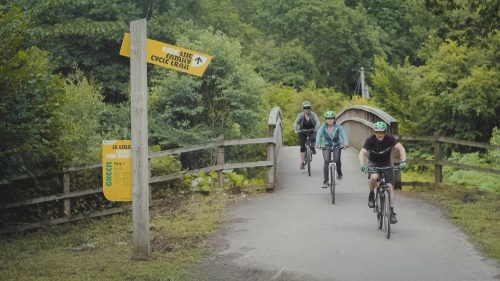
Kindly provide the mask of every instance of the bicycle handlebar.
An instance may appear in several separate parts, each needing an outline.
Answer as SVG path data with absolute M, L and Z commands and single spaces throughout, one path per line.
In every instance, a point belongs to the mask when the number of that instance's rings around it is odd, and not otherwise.
M 340 150 L 345 148 L 346 147 L 342 145 L 342 146 L 333 147 L 333 149 L 339 149 Z M 321 150 L 325 150 L 326 149 L 330 147 L 320 147 Z
M 368 167 L 368 170 L 371 171 L 383 171 L 392 169 L 395 170 L 400 170 L 400 168 L 396 166 L 388 166 L 384 167 Z
M 315 132 L 317 130 L 315 129 L 301 129 L 296 132 L 301 133 Z

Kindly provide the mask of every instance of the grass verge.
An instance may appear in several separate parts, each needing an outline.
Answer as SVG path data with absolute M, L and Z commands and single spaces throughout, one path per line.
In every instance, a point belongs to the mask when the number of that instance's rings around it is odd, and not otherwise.
M 445 210 L 453 222 L 457 225 L 470 237 L 471 241 L 475 244 L 488 256 L 493 258 L 500 259 L 500 193 L 483 191 L 476 188 L 449 186 L 446 185 L 436 189 L 420 188 L 405 188 L 406 194 L 413 195 L 431 202 Z
M 150 213 L 151 258 L 146 261 L 132 261 L 132 223 L 131 214 L 119 215 L 77 223 L 51 227 L 21 236 L 2 237 L 0 244 L 0 279 L 21 281 L 25 280 L 36 281 L 106 280 L 133 281 L 173 281 L 186 280 L 188 272 L 208 251 L 208 237 L 216 231 L 222 220 L 223 208 L 238 197 L 221 191 L 214 191 L 207 195 L 196 193 L 190 194 L 156 207 Z

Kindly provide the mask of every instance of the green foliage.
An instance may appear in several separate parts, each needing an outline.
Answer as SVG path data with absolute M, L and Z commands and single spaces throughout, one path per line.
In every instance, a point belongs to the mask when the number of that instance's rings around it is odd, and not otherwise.
M 256 70 L 259 74 L 269 82 L 286 86 L 292 87 L 298 90 L 303 90 L 310 82 L 321 80 L 313 55 L 308 52 L 298 40 L 289 41 L 277 47 L 273 40 L 264 40 L 258 46 L 258 50 L 254 51 L 252 55 Z
M 451 39 L 462 44 L 479 46 L 484 43 L 484 39 L 497 33 L 499 28 L 498 12 L 500 9 L 500 2 L 493 0 L 471 1 L 460 1 L 435 0 L 426 2 L 427 9 L 436 15 L 442 20 L 437 34 L 444 40 Z
M 365 11 L 371 22 L 377 23 L 377 26 L 383 31 L 379 34 L 382 45 L 388 61 L 393 65 L 401 65 L 408 59 L 412 62 L 418 62 L 417 53 L 418 49 L 427 37 L 429 33 L 433 31 L 439 22 L 439 18 L 427 10 L 425 6 L 425 2 L 420 0 L 394 0 L 390 1 L 384 0 L 353 0 L 349 1 L 345 1 L 347 5 L 353 8 L 357 7 Z
M 131 0 L 104 1 L 84 0 L 70 0 L 32 1 L 28 0 L 14 1 L 9 0 L 9 6 L 21 6 L 29 16 L 30 20 L 29 31 L 33 36 L 28 44 L 47 50 L 56 72 L 68 74 L 77 67 L 100 86 L 107 101 L 115 103 L 120 103 L 128 98 L 127 85 L 129 77 L 128 68 L 129 60 L 119 55 L 120 46 L 124 33 L 129 31 L 129 21 L 139 18 L 140 13 Z
M 326 88 L 318 88 L 312 83 L 302 91 L 298 92 L 292 88 L 276 85 L 268 87 L 263 97 L 264 103 L 268 106 L 269 110 L 273 107 L 277 106 L 281 108 L 282 114 L 283 138 L 283 143 L 286 145 L 295 145 L 299 142 L 297 136 L 293 131 L 293 123 L 302 109 L 302 101 L 307 100 L 312 102 L 312 111 L 316 113 L 321 121 L 323 118 L 323 113 L 328 110 L 333 110 L 339 113 L 342 108 L 349 104 L 348 98 L 332 89 Z
M 167 175 L 181 171 L 181 166 L 180 161 L 176 157 L 169 155 L 166 156 L 153 158 L 151 160 L 151 176 Z M 150 148 L 150 152 L 155 152 L 160 151 L 160 145 L 155 145 Z
M 62 98 L 57 114 L 58 121 L 61 125 L 61 130 L 54 143 L 55 147 L 54 149 L 60 163 L 65 167 L 83 165 L 100 161 L 102 137 L 99 133 L 101 129 L 99 118 L 106 110 L 106 106 L 102 101 L 102 96 L 99 88 L 97 88 L 86 79 L 80 71 L 73 75 L 69 76 L 66 80 L 64 97 Z
M 446 136 L 478 141 L 487 141 L 493 128 L 496 124 L 491 120 L 498 120 L 500 115 L 500 95 L 498 91 L 500 74 L 497 65 L 490 63 L 495 60 L 494 49 L 494 37 L 486 48 L 460 46 L 453 42 L 447 42 L 437 45 L 431 39 L 422 54 L 426 64 L 419 67 L 408 65 L 396 68 L 389 65 L 382 60 L 377 60 L 377 71 L 374 76 L 373 96 L 377 99 L 381 107 L 402 120 L 406 130 L 414 134 L 427 135 L 433 135 L 435 131 Z
M 266 34 L 274 38 L 278 42 L 287 42 L 296 39 L 304 45 L 304 49 L 313 55 L 318 69 L 322 77 L 320 85 L 345 90 L 356 84 L 356 80 L 352 75 L 352 68 L 360 64 L 369 67 L 372 56 L 378 54 L 383 55 L 384 51 L 381 46 L 380 39 L 382 35 L 379 28 L 370 24 L 364 10 L 360 9 L 355 10 L 344 5 L 343 1 L 295 0 L 268 1 L 262 0 L 260 12 L 252 18 L 253 24 Z
M 184 181 L 190 184 L 191 190 L 196 192 L 200 192 L 204 194 L 208 194 L 217 190 L 218 186 L 218 176 L 217 172 L 211 172 L 207 174 L 203 172 L 199 172 L 197 176 L 184 177 Z M 224 190 L 228 191 L 232 193 L 238 193 L 244 191 L 247 186 L 254 185 L 262 185 L 265 183 L 261 180 L 255 179 L 248 179 L 243 175 L 239 174 L 232 170 L 223 170 L 224 178 Z
M 150 105 L 152 120 L 151 128 L 154 141 L 185 145 L 191 143 L 200 143 L 224 133 L 225 139 L 236 138 L 251 134 L 256 129 L 256 121 L 260 118 L 259 101 L 264 82 L 253 70 L 241 53 L 241 47 L 236 40 L 231 39 L 221 33 L 210 30 L 197 29 L 191 22 L 177 21 L 176 25 L 171 26 L 173 34 L 179 34 L 176 39 L 178 46 L 200 51 L 212 55 L 213 59 L 202 78 L 195 77 L 165 69 L 155 68 L 152 81 L 151 101 Z M 169 18 L 159 17 L 150 22 L 153 30 L 162 28 L 164 22 L 170 22 Z
M 6 13 L 0 13 L 0 119 L 0 134 L 2 138 L 0 145 L 0 174 L 9 177 L 43 166 L 54 159 L 54 141 L 62 130 L 57 122 L 56 112 L 59 108 L 64 91 L 64 82 L 61 77 L 52 75 L 47 53 L 37 48 L 22 48 L 29 37 L 26 20 L 19 10 L 14 9 Z
M 473 171 L 458 170 L 451 168 L 445 168 L 446 181 L 463 186 L 472 187 L 476 187 L 481 190 L 500 193 L 500 175 L 490 173 Z M 453 153 L 447 160 L 450 161 L 463 164 L 483 167 L 487 168 L 500 169 L 500 151 L 496 150 L 490 150 L 485 153 L 474 152 L 472 153 Z M 500 140 L 500 131 L 495 127 L 490 143 L 494 144 Z

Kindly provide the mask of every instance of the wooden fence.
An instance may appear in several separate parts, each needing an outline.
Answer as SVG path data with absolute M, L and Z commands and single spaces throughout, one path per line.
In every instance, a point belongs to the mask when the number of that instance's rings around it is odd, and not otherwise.
M 269 113 L 268 126 L 268 133 L 269 137 L 264 138 L 233 140 L 224 140 L 223 136 L 219 137 L 216 141 L 206 144 L 149 153 L 149 160 L 168 155 L 179 155 L 183 153 L 209 149 L 215 149 L 215 156 L 216 162 L 214 166 L 206 167 L 200 169 L 184 171 L 173 174 L 150 177 L 149 183 L 152 184 L 180 178 L 191 175 L 196 175 L 200 172 L 208 173 L 214 171 L 218 172 L 218 181 L 219 187 L 222 187 L 224 182 L 223 170 L 260 167 L 267 167 L 268 171 L 265 187 L 268 190 L 273 190 L 277 184 L 277 175 L 279 158 L 279 154 L 282 144 L 282 136 L 281 113 L 280 108 L 276 107 Z M 23 231 L 35 228 L 74 221 L 89 218 L 104 216 L 124 212 L 131 208 L 129 203 L 122 206 L 99 210 L 79 215 L 72 214 L 71 209 L 71 199 L 91 195 L 102 194 L 102 187 L 76 191 L 71 191 L 71 180 L 72 174 L 79 171 L 96 170 L 95 173 L 101 175 L 102 164 L 98 163 L 80 167 L 68 168 L 59 173 L 51 174 L 46 174 L 40 173 L 35 176 L 51 176 L 62 177 L 62 193 L 58 194 L 29 199 L 18 202 L 11 202 L 0 205 L 0 211 L 21 207 L 51 202 L 62 202 L 63 217 L 43 221 L 26 223 L 19 222 L 13 223 L 0 222 L 0 234 Z M 225 162 L 225 147 L 232 146 L 251 145 L 253 144 L 267 144 L 267 159 L 263 161 L 232 163 Z M 23 175 L 14 180 L 19 180 L 33 178 L 34 175 Z
M 411 186 L 438 186 L 442 184 L 443 180 L 443 165 L 465 170 L 471 170 L 496 174 L 500 174 L 500 170 L 498 169 L 488 168 L 477 166 L 462 164 L 444 160 L 443 157 L 443 144 L 452 144 L 494 150 L 500 150 L 500 146 L 470 141 L 444 137 L 435 134 L 434 136 L 403 136 L 398 139 L 402 141 L 417 141 L 430 142 L 433 148 L 434 156 L 434 160 L 414 159 L 407 159 L 408 163 L 415 164 L 434 165 L 435 171 L 434 183 L 426 182 L 401 182 L 399 173 L 396 176 L 396 181 L 401 183 L 398 185 Z

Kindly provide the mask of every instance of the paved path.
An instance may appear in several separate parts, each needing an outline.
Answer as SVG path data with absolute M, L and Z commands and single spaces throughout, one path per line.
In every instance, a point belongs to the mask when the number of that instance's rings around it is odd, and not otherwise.
M 282 147 L 279 172 L 281 187 L 275 192 L 251 198 L 237 205 L 227 213 L 225 226 L 216 239 L 216 246 L 212 257 L 192 274 L 190 280 L 219 281 L 273 280 L 292 281 L 356 280 L 452 281 L 461 280 L 500 280 L 500 268 L 497 261 L 485 259 L 439 209 L 419 200 L 396 194 L 396 210 L 399 222 L 393 226 L 390 240 L 386 239 L 382 231 L 377 229 L 375 214 L 367 206 L 367 179 L 359 170 L 357 155 L 353 150 L 343 150 L 344 177 L 339 186 L 335 205 L 331 204 L 329 190 L 320 188 L 322 181 L 322 157 L 318 153 L 313 161 L 312 176 L 308 177 L 305 170 L 299 170 L 298 147 Z

